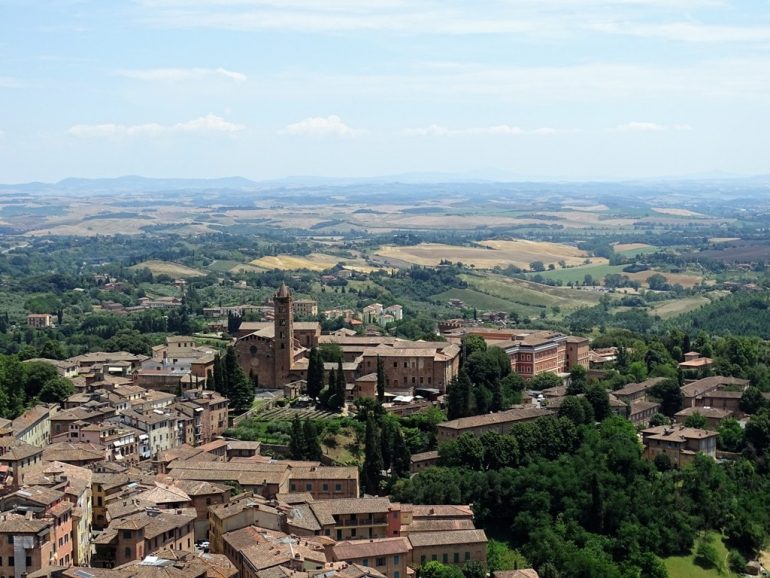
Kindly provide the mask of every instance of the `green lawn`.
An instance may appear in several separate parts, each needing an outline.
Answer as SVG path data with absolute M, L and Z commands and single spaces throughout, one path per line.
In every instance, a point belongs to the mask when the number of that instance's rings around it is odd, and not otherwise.
M 670 578 L 736 578 L 738 576 L 728 570 L 727 563 L 727 558 L 728 552 L 723 542 L 722 537 L 712 533 L 714 537 L 714 545 L 724 560 L 725 571 L 721 574 L 714 568 L 706 569 L 695 563 L 695 556 L 692 552 L 689 556 L 673 556 L 665 559 L 664 563 Z M 693 552 L 698 547 L 696 542 Z

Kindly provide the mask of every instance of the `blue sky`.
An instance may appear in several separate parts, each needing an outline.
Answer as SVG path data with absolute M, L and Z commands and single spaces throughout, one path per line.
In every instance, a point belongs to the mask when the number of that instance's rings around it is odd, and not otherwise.
M 542 179 L 611 179 L 728 173 L 738 175 L 770 173 L 770 1 L 668 0 L 251 0 L 0 0 L 0 183 L 133 174 L 163 177 L 209 177 L 237 175 L 258 179 L 305 175 L 360 177 L 413 172 L 434 172 Z

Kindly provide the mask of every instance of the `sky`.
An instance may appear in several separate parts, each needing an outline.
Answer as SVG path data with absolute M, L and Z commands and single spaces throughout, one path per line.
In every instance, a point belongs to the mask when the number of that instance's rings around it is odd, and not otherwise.
M 295 176 L 368 177 L 409 173 L 437 173 L 501 179 L 584 180 L 767 174 L 770 146 L 770 0 L 0 0 L 0 182 L 53 181 L 68 177 L 109 177 L 132 174 L 154 177 L 216 177 L 237 175 L 259 180 Z

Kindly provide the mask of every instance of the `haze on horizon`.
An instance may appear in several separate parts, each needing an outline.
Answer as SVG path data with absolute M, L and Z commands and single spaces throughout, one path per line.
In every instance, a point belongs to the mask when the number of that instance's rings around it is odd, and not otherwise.
M 109 177 L 131 173 L 157 177 L 207 177 L 238 175 L 258 180 L 297 175 L 364 177 L 416 172 L 458 173 L 544 179 L 616 179 L 709 174 L 751 175 L 769 173 L 766 154 L 770 140 L 770 3 L 709 0 L 484 0 L 480 2 L 417 0 L 139 0 L 124 3 L 87 0 L 0 1 L 0 182 L 53 181 L 68 177 Z

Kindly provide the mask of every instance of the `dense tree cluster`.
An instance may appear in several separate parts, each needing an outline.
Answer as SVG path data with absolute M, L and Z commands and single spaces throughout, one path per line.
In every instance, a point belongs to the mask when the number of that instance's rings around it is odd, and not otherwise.
M 546 418 L 513 430 L 509 435 L 486 434 L 480 438 L 464 437 L 441 448 L 442 463 L 451 467 L 434 467 L 396 484 L 395 498 L 420 503 L 473 503 L 478 523 L 509 536 L 513 544 L 544 574 L 578 577 L 666 576 L 660 557 L 690 552 L 698 533 L 711 529 L 724 534 L 727 545 L 744 557 L 756 552 L 770 532 L 770 481 L 763 458 L 720 464 L 707 457 L 697 457 L 692 464 L 681 469 L 661 468 L 642 458 L 636 432 L 629 422 L 612 416 L 599 425 L 576 425 L 564 418 Z M 747 432 L 755 455 L 766 456 L 770 443 L 770 416 Z

